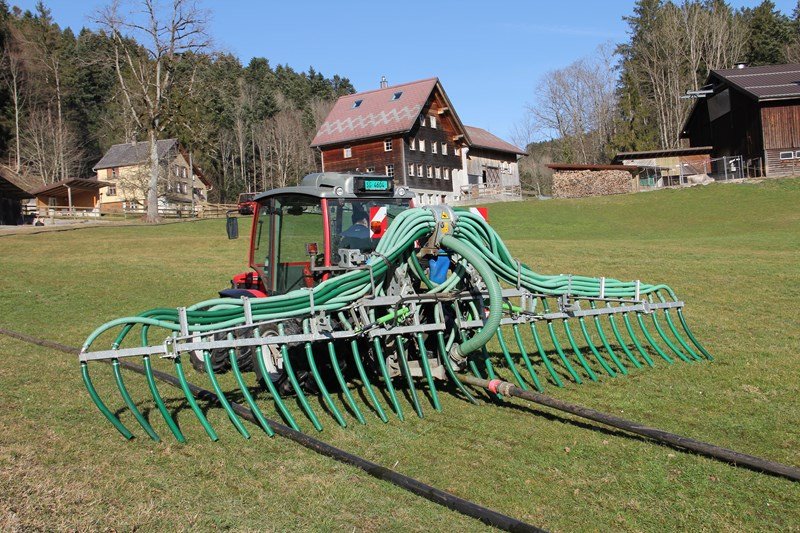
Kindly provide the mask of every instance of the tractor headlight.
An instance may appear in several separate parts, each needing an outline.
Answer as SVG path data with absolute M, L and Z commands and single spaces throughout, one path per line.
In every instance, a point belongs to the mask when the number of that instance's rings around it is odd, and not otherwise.
M 344 191 L 343 187 L 340 186 L 335 188 L 335 194 L 339 196 L 343 196 L 344 192 Z
M 402 187 L 400 187 L 399 189 L 398 187 L 397 194 L 400 196 L 405 196 L 406 192 L 406 188 Z

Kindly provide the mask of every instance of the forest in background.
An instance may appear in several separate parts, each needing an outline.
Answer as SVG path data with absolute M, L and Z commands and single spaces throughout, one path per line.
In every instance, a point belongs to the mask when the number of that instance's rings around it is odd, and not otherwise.
M 175 137 L 194 155 L 194 162 L 214 184 L 213 199 L 223 202 L 235 200 L 239 191 L 262 190 L 294 183 L 298 177 L 318 168 L 318 154 L 308 146 L 317 128 L 338 96 L 355 92 L 349 80 L 336 74 L 328 78 L 311 67 L 303 73 L 287 65 L 271 66 L 267 58 L 254 58 L 245 66 L 232 54 L 215 52 L 209 42 L 177 53 L 169 66 L 174 82 L 161 110 L 159 138 Z M 147 140 L 147 122 L 130 111 L 114 61 L 124 48 L 115 42 L 113 31 L 82 29 L 76 36 L 69 27 L 61 30 L 42 1 L 33 12 L 23 11 L 0 0 L 0 161 L 9 167 L 41 177 L 43 185 L 69 177 L 92 177 L 92 167 L 112 144 Z M 154 63 L 144 44 L 125 42 L 124 35 L 120 44 L 132 45 L 134 60 L 146 65 Z M 133 70 L 120 70 L 127 87 L 137 87 Z
M 348 79 L 340 75 L 325 76 L 311 67 L 303 72 L 286 65 L 272 66 L 267 58 L 254 58 L 245 66 L 232 54 L 215 51 L 209 35 L 168 56 L 156 57 L 145 43 L 120 30 L 110 12 L 96 14 L 97 30 L 82 29 L 77 35 L 55 23 L 46 5 L 40 1 L 34 11 L 23 11 L 0 0 L 0 162 L 41 178 L 44 185 L 68 177 L 91 177 L 91 168 L 112 144 L 145 140 L 156 132 L 159 138 L 176 137 L 195 156 L 195 163 L 214 182 L 213 200 L 232 201 L 240 191 L 268 189 L 295 183 L 299 176 L 319 168 L 318 154 L 307 146 L 336 98 L 356 91 Z M 617 152 L 678 147 L 680 127 L 693 102 L 681 97 L 687 89 L 699 89 L 711 69 L 732 67 L 736 62 L 759 65 L 800 61 L 800 2 L 790 15 L 779 11 L 771 0 L 764 0 L 753 7 L 735 9 L 723 0 L 637 0 L 633 13 L 626 17 L 628 41 L 600 46 L 593 54 L 546 74 L 536 88 L 511 137 L 530 153 L 520 164 L 523 189 L 546 194 L 549 188 L 548 162 L 605 163 Z M 150 115 L 129 100 L 136 87 L 136 68 L 128 68 L 120 51 L 133 50 L 131 65 L 147 69 L 160 61 L 171 74 L 169 93 Z M 202 35 L 203 13 L 199 16 L 191 25 Z
M 549 162 L 579 163 L 608 163 L 617 152 L 672 148 L 680 146 L 680 130 L 694 102 L 682 97 L 687 90 L 697 90 L 704 84 L 710 70 L 732 68 L 739 62 L 752 66 L 800 62 L 800 1 L 790 15 L 779 11 L 772 0 L 763 0 L 757 5 L 736 10 L 723 0 L 638 0 L 632 14 L 625 17 L 629 39 L 623 43 L 603 45 L 595 53 L 545 75 L 534 90 L 534 94 L 512 136 L 518 145 L 526 147 L 529 155 L 520 162 L 522 188 L 533 191 L 549 192 L 551 172 L 545 166 Z

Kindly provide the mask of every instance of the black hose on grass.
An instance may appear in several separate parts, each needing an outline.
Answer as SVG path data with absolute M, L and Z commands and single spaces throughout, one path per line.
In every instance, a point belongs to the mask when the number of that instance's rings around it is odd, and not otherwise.
M 793 481 L 800 481 L 800 468 L 794 467 L 743 453 L 650 427 L 592 409 L 567 402 L 539 393 L 524 390 L 508 382 L 499 380 L 486 380 L 463 374 L 460 380 L 471 385 L 484 388 L 496 394 L 521 398 L 553 409 L 571 414 L 639 435 L 643 436 L 731 464 L 789 479 Z
M 275 421 L 267 420 L 276 433 L 320 454 L 360 469 L 378 479 L 389 482 L 401 488 L 447 508 L 476 519 L 495 528 L 513 532 L 544 532 L 545 530 L 454 495 L 335 447 L 318 439 L 294 430 Z M 31 336 L 0 327 L 0 333 L 36 345 L 76 355 L 80 352 L 78 348 Z M 219 403 L 217 396 L 212 392 L 188 382 L 190 390 L 196 397 L 215 404 Z M 259 423 L 251 410 L 231 400 L 230 405 L 237 414 L 255 424 Z M 180 381 L 171 375 L 152 369 L 154 377 L 178 388 L 182 387 Z M 123 360 L 119 362 L 120 366 L 145 376 L 144 367 Z

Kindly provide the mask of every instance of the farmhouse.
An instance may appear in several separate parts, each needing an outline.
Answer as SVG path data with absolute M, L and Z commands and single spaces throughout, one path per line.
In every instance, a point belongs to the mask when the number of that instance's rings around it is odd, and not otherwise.
M 689 140 L 691 147 L 713 146 L 712 158 L 742 156 L 744 166 L 759 169 L 762 174 L 768 176 L 782 176 L 800 174 L 800 64 L 784 64 L 753 67 L 738 65 L 734 69 L 712 70 L 703 89 L 690 93 L 698 98 L 681 132 L 681 137 Z
M 415 192 L 423 205 L 455 202 L 474 194 L 493 195 L 519 191 L 518 158 L 524 155 L 523 151 L 482 129 L 464 126 L 437 77 L 389 87 L 384 78 L 379 89 L 340 97 L 314 137 L 311 146 L 320 149 L 323 171 L 346 171 L 373 172 L 392 176 Z
M 148 142 L 135 142 L 113 145 L 93 168 L 97 175 L 97 179 L 108 182 L 108 186 L 100 188 L 99 199 L 101 212 L 111 212 L 129 209 L 136 209 L 145 205 L 150 177 L 150 146 Z M 159 208 L 183 208 L 190 209 L 191 204 L 200 205 L 206 203 L 211 184 L 197 167 L 190 168 L 189 156 L 176 139 L 157 140 L 157 151 L 161 167 L 159 182 Z

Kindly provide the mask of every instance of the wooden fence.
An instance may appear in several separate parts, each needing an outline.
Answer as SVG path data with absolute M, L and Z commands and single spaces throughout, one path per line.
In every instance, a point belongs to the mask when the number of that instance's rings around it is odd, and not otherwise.
M 45 206 L 23 205 L 23 215 L 30 217 L 37 216 L 42 218 L 77 219 L 90 219 L 139 218 L 146 215 L 146 208 L 142 206 L 132 206 L 116 212 L 101 212 L 98 207 L 58 206 L 60 205 Z M 158 213 L 161 218 L 170 219 L 217 218 L 224 218 L 229 210 L 237 210 L 237 204 L 196 204 L 194 214 L 190 206 L 183 208 L 159 208 Z

